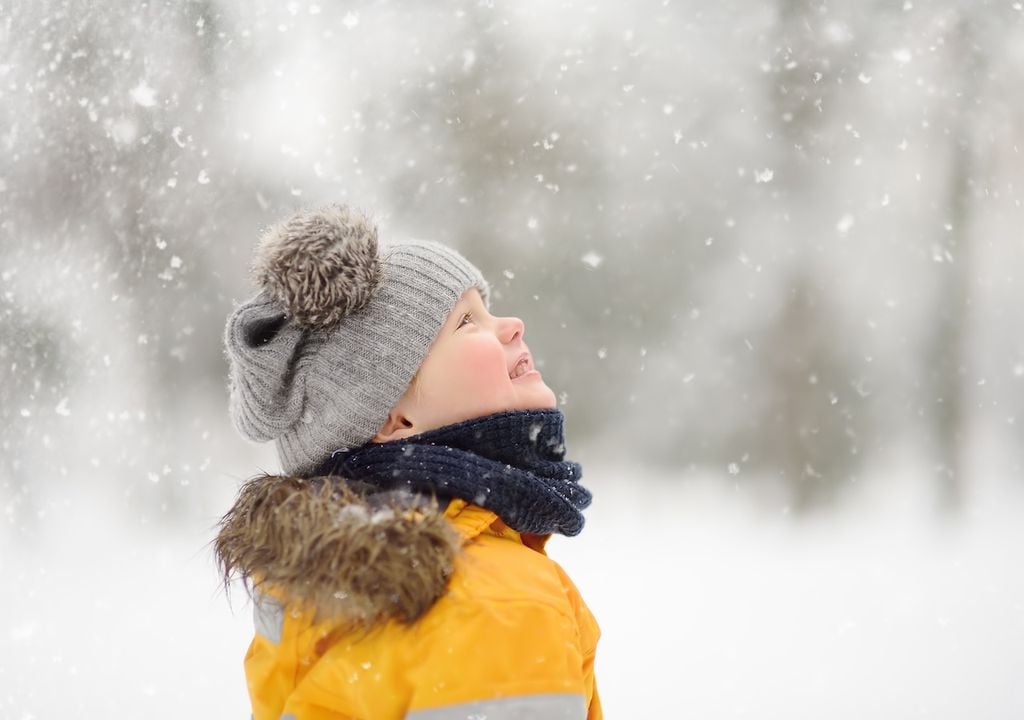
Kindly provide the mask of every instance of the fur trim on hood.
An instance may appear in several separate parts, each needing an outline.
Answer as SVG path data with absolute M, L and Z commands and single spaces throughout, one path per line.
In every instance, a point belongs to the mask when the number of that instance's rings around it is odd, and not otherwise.
M 433 500 L 402 491 L 382 492 L 368 485 L 332 477 L 306 479 L 288 476 L 262 475 L 244 484 L 234 505 L 221 520 L 213 549 L 226 586 L 235 578 L 241 578 L 248 592 L 263 586 L 286 601 L 298 601 L 315 608 L 318 619 L 336 618 L 366 629 L 391 618 L 409 624 L 421 617 L 445 591 L 461 541 L 458 533 Z

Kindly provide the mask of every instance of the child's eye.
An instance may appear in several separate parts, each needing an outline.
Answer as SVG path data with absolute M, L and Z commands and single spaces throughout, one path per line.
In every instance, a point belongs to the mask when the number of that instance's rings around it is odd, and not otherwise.
M 457 329 L 460 328 L 468 322 L 472 322 L 472 314 L 467 312 L 463 315 L 458 324 Z

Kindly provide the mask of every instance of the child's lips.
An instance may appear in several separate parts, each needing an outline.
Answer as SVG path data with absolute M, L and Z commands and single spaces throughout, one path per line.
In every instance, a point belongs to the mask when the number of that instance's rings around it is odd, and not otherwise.
M 533 367 L 532 358 L 528 352 L 519 356 L 513 365 L 509 372 L 510 379 L 514 381 L 532 375 L 539 375 L 540 373 Z
M 538 378 L 542 375 L 537 369 L 531 369 L 516 377 L 512 378 L 512 381 L 515 382 L 526 379 L 531 378 Z

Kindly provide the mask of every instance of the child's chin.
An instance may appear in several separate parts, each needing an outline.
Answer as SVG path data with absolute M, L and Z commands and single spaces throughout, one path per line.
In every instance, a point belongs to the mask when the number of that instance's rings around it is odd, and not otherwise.
M 522 409 L 551 409 L 557 407 L 557 400 L 553 391 L 542 382 L 538 382 L 539 387 L 531 388 L 530 392 L 522 397 L 523 404 Z

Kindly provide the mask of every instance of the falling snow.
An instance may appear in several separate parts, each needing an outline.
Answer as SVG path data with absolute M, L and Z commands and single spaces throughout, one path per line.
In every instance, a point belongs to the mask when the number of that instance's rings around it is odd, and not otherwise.
M 582 460 L 595 499 L 580 537 L 553 537 L 547 550 L 568 568 L 606 632 L 595 663 L 608 717 L 872 717 L 1024 717 L 1024 694 L 1009 669 L 1024 663 L 1019 572 L 1024 354 L 1015 323 L 1024 302 L 1020 117 L 1024 117 L 1023 4 L 904 0 L 891 6 L 857 3 L 746 5 L 552 3 L 534 0 L 514 4 L 104 3 L 39 2 L 5 5 L 0 34 L 0 542 L 12 588 L 0 652 L 0 717 L 80 716 L 85 706 L 112 716 L 245 716 L 250 710 L 238 663 L 253 633 L 244 595 L 225 603 L 208 555 L 212 526 L 244 479 L 281 467 L 272 443 L 247 443 L 230 426 L 223 338 L 227 315 L 255 290 L 251 252 L 261 233 L 294 208 L 332 202 L 359 205 L 376 218 L 380 244 L 407 237 L 441 241 L 461 250 L 490 280 L 494 315 L 523 317 L 526 341 L 567 424 L 569 459 Z M 652 638 L 679 651 L 659 664 Z M 779 694 L 795 677 L 815 692 Z M 361 677 L 381 671 L 377 661 L 352 666 Z M 679 692 L 678 677 L 701 677 Z

